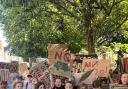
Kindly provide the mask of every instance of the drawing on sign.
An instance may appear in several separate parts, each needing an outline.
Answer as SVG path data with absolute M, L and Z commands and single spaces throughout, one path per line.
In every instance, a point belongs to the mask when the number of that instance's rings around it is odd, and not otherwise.
M 54 63 L 54 67 L 58 70 L 61 69 L 59 70 L 64 70 L 64 72 L 70 71 L 70 70 L 67 63 L 63 63 L 59 61 L 57 61 Z
M 53 63 L 53 67 L 51 69 L 51 74 L 61 76 L 68 77 L 68 79 L 71 75 L 70 68 L 68 65 L 69 64 L 61 61 L 56 61 Z

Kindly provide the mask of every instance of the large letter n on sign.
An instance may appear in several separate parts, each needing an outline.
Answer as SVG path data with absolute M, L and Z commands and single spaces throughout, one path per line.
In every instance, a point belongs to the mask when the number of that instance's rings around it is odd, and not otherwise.
M 56 52 L 55 55 L 55 59 L 61 59 L 62 55 L 62 52 Z
M 92 62 L 85 62 L 84 65 L 85 69 L 86 68 L 92 67 Z

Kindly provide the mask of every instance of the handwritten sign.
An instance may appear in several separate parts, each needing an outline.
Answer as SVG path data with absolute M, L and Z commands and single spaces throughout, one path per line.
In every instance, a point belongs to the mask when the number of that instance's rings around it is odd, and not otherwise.
M 1 80 L 8 81 L 10 72 L 9 71 L 8 69 L 0 69 L 0 74 Z
M 110 89 L 128 89 L 128 86 L 126 85 L 113 84 L 110 84 Z
M 91 74 L 84 82 L 87 84 L 92 84 L 93 81 L 98 77 L 108 77 L 110 66 L 110 61 L 108 60 L 98 60 L 90 59 L 87 59 L 83 60 L 83 67 L 84 71 L 87 71 L 91 69 L 92 67 L 94 70 Z
M 45 81 L 48 83 L 49 81 L 50 83 L 50 74 L 48 70 L 48 65 L 47 61 L 41 61 L 43 62 L 39 63 L 32 68 L 32 73 L 31 73 L 34 77 L 39 78 L 43 76 Z
M 96 69 L 94 71 L 96 76 L 105 77 L 107 77 L 109 73 L 110 65 L 110 61 L 108 60 L 100 60 L 86 59 L 88 60 L 84 60 L 83 63 L 83 67 L 85 70 L 85 71 L 90 69 L 92 68 Z
M 109 72 L 110 68 L 110 61 L 108 60 L 99 60 L 96 65 L 95 70 L 95 75 L 97 75 L 101 77 L 108 77 Z
M 18 67 L 19 65 L 17 61 L 12 61 L 14 62 L 8 63 L 0 62 L 0 69 L 9 69 L 9 72 L 12 73 L 18 73 Z
M 67 63 L 59 61 L 55 61 L 53 64 L 53 66 L 51 70 L 51 73 L 54 75 L 63 76 L 69 78 L 71 75 L 70 68 Z
M 68 52 L 65 51 L 67 51 L 67 47 L 65 45 L 59 44 L 61 45 L 57 44 L 55 45 L 54 43 L 53 45 L 49 45 L 48 48 L 48 57 L 49 63 L 52 63 L 57 60 L 65 62 L 71 62 L 74 56 L 72 56 L 74 55 Z

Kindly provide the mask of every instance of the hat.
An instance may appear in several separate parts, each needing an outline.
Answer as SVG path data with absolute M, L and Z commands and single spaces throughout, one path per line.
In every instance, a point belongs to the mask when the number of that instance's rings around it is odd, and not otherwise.
M 21 75 L 16 75 L 16 79 L 23 79 L 23 76 Z

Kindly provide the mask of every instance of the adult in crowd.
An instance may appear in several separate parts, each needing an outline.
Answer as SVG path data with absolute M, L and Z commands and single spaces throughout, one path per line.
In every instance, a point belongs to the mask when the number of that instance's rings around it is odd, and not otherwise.
M 24 82 L 18 81 L 14 83 L 13 88 L 14 89 L 23 89 L 24 84 L 22 83 Z
M 7 82 L 5 81 L 0 81 L 0 89 L 7 89 Z
M 84 84 L 79 85 L 79 89 L 88 89 L 88 85 L 83 83 Z
M 55 80 L 55 83 L 53 89 L 64 89 L 64 86 L 62 84 L 61 78 L 60 80 L 59 78 Z
M 35 85 L 38 83 L 38 79 L 34 77 L 33 76 L 32 83 L 32 89 L 35 89 Z
M 39 83 L 35 84 L 35 89 L 46 89 L 46 87 L 44 83 L 42 82 L 37 82 Z
M 102 84 L 100 80 L 94 80 L 92 84 L 93 89 L 103 89 L 102 86 Z
M 32 89 L 32 77 L 33 79 L 32 75 L 27 75 L 27 77 L 25 83 L 25 89 Z
M 128 85 L 128 73 L 125 73 L 121 74 L 121 75 L 120 79 L 119 84 Z
M 67 83 L 66 81 L 65 88 L 66 89 L 73 89 L 73 84 L 72 83 L 68 81 Z
M 23 80 L 23 76 L 18 74 L 17 76 L 16 74 L 16 79 L 15 77 L 14 82 L 23 82 L 24 78 Z

